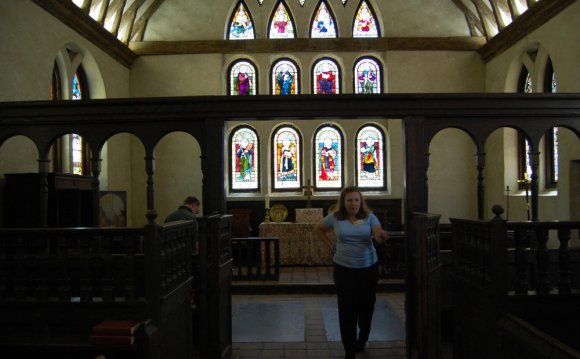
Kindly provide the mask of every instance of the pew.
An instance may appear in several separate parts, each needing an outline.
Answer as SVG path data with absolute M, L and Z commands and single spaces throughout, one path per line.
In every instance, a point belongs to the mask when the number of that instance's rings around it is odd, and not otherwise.
M 46 228 L 0 229 L 0 357 L 93 358 L 101 354 L 108 358 L 179 358 L 192 357 L 191 295 L 192 291 L 191 256 L 192 221 L 185 221 L 159 225 L 152 222 L 143 228 Z M 93 345 L 88 341 L 92 327 L 106 319 L 134 319 L 143 323 L 134 335 L 134 343 L 125 345 Z
M 453 264 L 452 275 L 455 289 L 454 336 L 454 357 L 461 358 L 580 358 L 580 347 L 575 329 L 580 318 L 579 274 L 578 251 L 569 249 L 570 231 L 580 229 L 580 221 L 561 221 L 507 222 L 500 217 L 503 210 L 500 206 L 493 206 L 495 217 L 490 221 L 477 221 L 451 218 L 453 237 Z M 547 245 L 551 231 L 558 242 L 557 248 L 549 249 Z

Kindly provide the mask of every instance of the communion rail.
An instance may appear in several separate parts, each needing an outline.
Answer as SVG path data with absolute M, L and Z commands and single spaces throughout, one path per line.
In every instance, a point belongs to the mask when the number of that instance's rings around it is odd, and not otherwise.
M 454 242 L 452 275 L 455 287 L 454 338 L 454 356 L 460 358 L 549 358 L 558 353 L 563 358 L 577 358 L 580 354 L 577 340 L 573 338 L 575 325 L 580 317 L 578 271 L 577 250 L 571 251 L 569 245 L 572 231 L 580 229 L 580 222 L 570 221 L 538 222 L 507 222 L 500 217 L 503 210 L 498 206 L 494 206 L 495 218 L 488 222 L 458 219 L 451 219 Z M 550 237 L 557 237 L 558 245 L 556 249 L 548 249 L 548 242 Z M 514 243 L 513 248 L 507 248 L 510 242 Z
M 191 338 L 191 321 L 182 318 L 191 318 L 191 239 L 192 230 L 191 221 L 163 225 L 147 225 L 144 229 L 120 228 L 54 228 L 0 229 L 0 317 L 2 321 L 0 341 L 0 357 L 11 357 L 26 355 L 42 357 L 78 358 L 104 355 L 108 358 L 179 358 L 192 355 Z M 135 334 L 133 344 L 121 346 L 105 345 L 94 346 L 88 340 L 93 326 L 105 319 L 132 319 L 145 322 Z

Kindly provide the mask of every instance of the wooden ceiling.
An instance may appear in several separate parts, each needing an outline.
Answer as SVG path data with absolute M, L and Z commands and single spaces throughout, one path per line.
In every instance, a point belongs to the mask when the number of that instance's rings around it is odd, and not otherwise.
M 396 38 L 362 39 L 358 43 L 352 39 L 296 39 L 282 42 L 278 41 L 248 40 L 254 42 L 249 47 L 247 43 L 240 48 L 247 52 L 266 52 L 288 46 L 288 51 L 334 50 L 361 51 L 361 46 L 379 50 L 407 49 L 416 50 L 450 50 L 479 51 L 483 59 L 487 61 L 524 36 L 547 21 L 576 0 L 449 0 L 463 13 L 471 35 L 463 38 Z M 211 52 L 223 52 L 224 48 L 235 51 L 240 45 L 223 40 L 193 41 L 175 41 L 153 42 L 143 41 L 148 22 L 165 0 L 31 0 L 89 39 L 94 42 L 129 66 L 138 55 L 176 53 L 195 53 L 200 51 Z M 120 48 L 117 42 L 124 46 L 128 52 Z M 116 48 L 111 50 L 111 41 Z

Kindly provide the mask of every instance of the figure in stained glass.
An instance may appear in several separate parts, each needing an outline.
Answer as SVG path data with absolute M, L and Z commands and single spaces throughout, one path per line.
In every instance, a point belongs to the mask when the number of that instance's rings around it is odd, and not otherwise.
M 83 95 L 82 97 L 81 83 L 80 85 L 79 77 L 77 73 L 76 72 L 73 78 L 72 95 L 72 99 L 74 100 L 78 100 L 82 99 Z
M 296 189 L 301 188 L 300 171 L 300 146 L 298 133 L 294 128 L 288 127 L 283 127 L 276 131 L 273 142 L 274 176 L 273 180 L 275 189 Z
M 336 38 L 336 31 L 335 22 L 333 17 L 326 5 L 325 1 L 321 1 L 318 8 L 313 20 L 311 30 L 311 38 Z
M 232 67 L 230 73 L 230 95 L 238 95 L 242 96 L 247 95 L 255 95 L 256 91 L 255 86 L 256 82 L 255 73 L 255 68 L 253 64 L 248 61 L 243 60 L 235 63 Z
M 247 139 L 242 139 L 238 145 L 237 152 L 238 162 L 239 178 L 243 180 L 249 179 L 252 172 L 253 155 L 253 151 L 252 144 L 248 143 Z
M 374 139 L 370 137 L 364 141 L 360 150 L 361 154 L 361 165 L 362 171 L 367 173 L 370 175 L 374 175 L 376 171 L 377 163 L 377 151 L 378 143 L 376 143 Z
M 232 169 L 231 177 L 232 185 L 232 189 L 254 189 L 258 188 L 258 183 L 257 176 L 258 170 L 256 161 L 257 157 L 257 134 L 250 128 L 244 126 L 235 131 L 231 137 Z
M 379 188 L 384 187 L 384 145 L 382 132 L 376 126 L 365 126 L 357 134 L 358 157 L 357 176 L 357 186 L 365 188 Z
M 231 25 L 230 23 L 229 39 L 233 40 L 242 39 L 255 39 L 253 23 L 249 14 L 242 1 L 240 4 L 236 12 L 232 18 Z
M 294 38 L 294 30 L 292 20 L 284 3 L 280 1 L 278 6 L 273 15 L 271 22 L 269 33 L 270 38 Z
M 272 77 L 273 95 L 288 95 L 297 94 L 297 70 L 295 65 L 289 60 L 279 60 L 274 66 L 272 72 Z
M 332 60 L 326 59 L 320 61 L 315 65 L 314 70 L 314 75 L 316 79 L 316 85 L 314 89 L 314 94 L 334 94 L 338 93 L 338 67 Z
M 325 138 L 321 150 L 321 159 L 320 157 L 321 165 L 320 176 L 318 177 L 322 180 L 333 180 L 335 177 L 334 173 L 337 154 L 336 146 L 333 142 L 331 138 Z
M 279 71 L 277 75 L 277 79 L 280 90 L 280 94 L 283 95 L 290 95 L 292 92 L 293 77 L 291 73 L 288 68 L 283 68 Z
M 378 37 L 378 31 L 375 18 L 371 9 L 366 1 L 362 1 L 359 7 L 357 14 L 355 18 L 353 32 L 353 37 Z
M 369 94 L 378 93 L 378 67 L 377 63 L 373 60 L 369 59 L 365 59 L 358 63 L 356 67 L 358 86 L 355 93 L 365 94 Z
M 281 152 L 280 157 L 280 169 L 282 180 L 290 179 L 294 179 L 295 161 L 296 150 L 295 145 L 290 143 L 289 139 L 285 139 L 282 144 Z

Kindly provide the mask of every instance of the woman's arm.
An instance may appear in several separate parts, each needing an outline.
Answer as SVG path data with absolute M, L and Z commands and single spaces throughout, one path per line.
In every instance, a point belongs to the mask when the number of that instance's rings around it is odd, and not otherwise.
M 380 244 L 384 241 L 390 240 L 389 239 L 389 233 L 385 230 L 384 230 L 380 224 L 378 224 L 372 227 L 373 239 L 375 243 Z
M 333 240 L 328 236 L 328 232 L 330 228 L 325 224 L 323 220 L 322 220 L 316 225 L 315 230 L 317 235 L 320 240 L 329 248 L 332 253 L 334 253 L 335 249 L 335 244 Z

